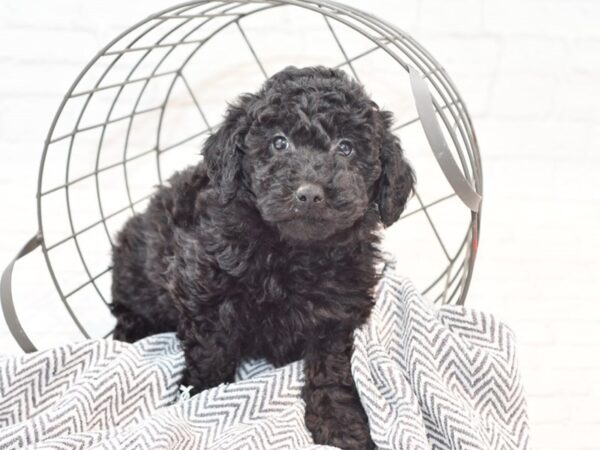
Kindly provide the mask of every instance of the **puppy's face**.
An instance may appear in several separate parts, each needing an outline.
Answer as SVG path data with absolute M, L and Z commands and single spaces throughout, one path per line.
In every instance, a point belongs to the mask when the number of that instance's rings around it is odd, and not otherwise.
M 256 197 L 256 205 L 265 221 L 276 226 L 284 238 L 298 240 L 318 240 L 327 238 L 336 232 L 352 226 L 365 212 L 368 207 L 374 184 L 381 174 L 381 164 L 379 158 L 380 137 L 375 134 L 377 127 L 374 111 L 366 100 L 361 104 L 344 106 L 344 92 L 323 90 L 288 92 L 283 95 L 274 94 L 250 129 L 245 140 L 245 157 L 242 165 L 249 177 L 251 189 Z
M 230 121 L 243 129 L 235 143 L 238 168 L 231 174 L 243 188 L 251 192 L 256 206 L 265 222 L 277 228 L 283 238 L 298 241 L 319 241 L 350 227 L 372 206 L 378 205 L 385 225 L 397 219 L 405 203 L 413 182 L 412 172 L 402 156 L 402 150 L 389 130 L 391 115 L 378 109 L 365 93 L 360 85 L 349 80 L 343 72 L 325 68 L 287 69 L 270 78 L 258 94 L 244 97 L 243 117 Z M 384 212 L 387 194 L 398 198 L 386 201 L 395 211 Z

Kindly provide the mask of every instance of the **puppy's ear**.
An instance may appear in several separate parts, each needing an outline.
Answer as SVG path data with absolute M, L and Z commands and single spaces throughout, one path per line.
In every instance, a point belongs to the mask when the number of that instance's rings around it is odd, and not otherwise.
M 393 224 L 400 216 L 405 207 L 406 203 L 413 191 L 415 180 L 415 175 L 410 165 L 404 157 L 399 138 L 391 132 L 392 113 L 385 111 L 380 111 L 381 116 L 383 123 L 383 136 L 381 141 L 380 158 L 382 172 L 377 183 L 377 201 L 382 222 L 387 227 Z
M 223 203 L 230 201 L 235 195 L 238 187 L 240 173 L 244 138 L 250 126 L 247 108 L 253 97 L 248 94 L 240 97 L 236 102 L 229 105 L 223 121 L 217 130 L 208 137 L 203 147 L 202 152 L 207 169 L 208 176 L 213 186 L 219 190 L 220 198 Z

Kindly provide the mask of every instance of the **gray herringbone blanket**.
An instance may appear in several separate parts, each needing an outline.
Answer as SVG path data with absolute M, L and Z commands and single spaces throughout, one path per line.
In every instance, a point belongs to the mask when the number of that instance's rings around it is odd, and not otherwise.
M 185 362 L 174 334 L 162 334 L 131 344 L 102 340 L 87 341 L 22 356 L 0 358 L 0 449 L 29 447 L 53 449 L 97 448 L 122 448 L 268 449 L 294 449 L 325 448 L 314 445 L 303 421 L 303 403 L 299 396 L 303 378 L 301 361 L 275 370 L 262 362 L 248 362 L 240 368 L 236 382 L 211 389 L 191 398 L 181 395 L 178 381 Z M 388 271 L 378 288 L 377 304 L 367 326 L 356 332 L 352 368 L 360 396 L 368 416 L 373 439 L 380 449 L 510 449 L 527 447 L 528 433 L 526 407 L 515 356 L 514 339 L 509 329 L 491 316 L 455 306 L 436 308 L 421 297 L 410 282 Z

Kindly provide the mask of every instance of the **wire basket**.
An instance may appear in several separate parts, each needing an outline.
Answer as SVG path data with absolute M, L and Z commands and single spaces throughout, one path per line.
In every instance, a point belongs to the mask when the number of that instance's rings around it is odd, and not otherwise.
M 199 150 L 205 138 L 219 123 L 227 102 L 243 92 L 253 91 L 270 75 L 288 65 L 305 66 L 318 64 L 341 68 L 364 85 L 379 105 L 395 113 L 397 132 L 419 179 L 416 192 L 401 220 L 387 230 L 383 245 L 392 253 L 398 253 L 397 270 L 412 278 L 432 300 L 442 303 L 464 303 L 474 266 L 480 223 L 482 175 L 477 141 L 466 106 L 444 69 L 413 38 L 381 19 L 348 6 L 324 0 L 193 1 L 164 10 L 132 26 L 100 51 L 81 72 L 63 99 L 50 128 L 40 164 L 37 195 L 39 231 L 14 261 L 40 245 L 51 277 L 70 318 L 84 337 L 109 336 L 114 323 L 109 311 L 111 275 L 110 254 L 115 234 L 132 214 L 142 212 L 154 191 L 172 172 L 200 160 Z M 2 307 L 11 331 L 25 351 L 35 348 L 16 316 L 11 287 L 13 261 L 2 278 Z

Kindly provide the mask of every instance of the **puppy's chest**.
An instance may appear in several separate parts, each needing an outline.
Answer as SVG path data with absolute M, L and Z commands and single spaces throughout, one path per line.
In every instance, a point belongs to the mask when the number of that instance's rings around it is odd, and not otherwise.
M 256 272 L 247 277 L 242 290 L 247 293 L 242 306 L 238 311 L 242 314 L 240 326 L 244 329 L 243 344 L 246 354 L 252 357 L 266 357 L 272 364 L 279 365 L 301 358 L 307 343 L 324 327 L 326 318 L 325 309 L 332 310 L 331 305 L 335 303 L 332 291 L 325 296 L 323 290 L 323 267 L 318 264 L 310 264 L 307 258 L 278 258 L 272 254 L 263 259 Z
M 369 293 L 375 280 L 365 268 L 369 261 L 359 261 L 351 257 L 336 259 L 326 254 L 295 253 L 291 252 L 286 254 L 272 253 L 260 255 L 252 273 L 243 280 L 242 290 L 248 293 L 244 302 L 247 307 L 247 317 L 252 326 L 267 329 L 281 328 L 283 333 L 287 330 L 309 332 L 336 320 L 341 320 L 356 310 L 363 309 L 370 301 Z

